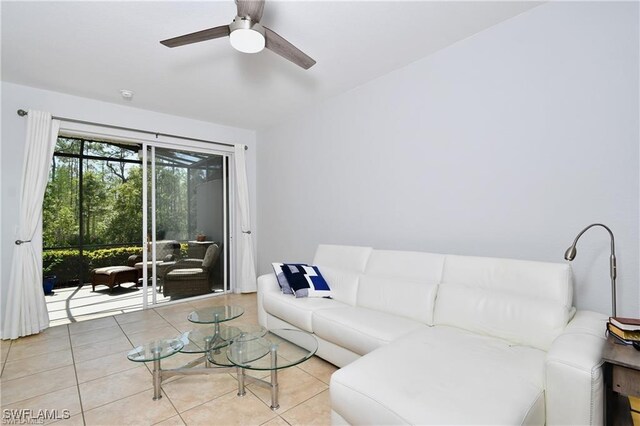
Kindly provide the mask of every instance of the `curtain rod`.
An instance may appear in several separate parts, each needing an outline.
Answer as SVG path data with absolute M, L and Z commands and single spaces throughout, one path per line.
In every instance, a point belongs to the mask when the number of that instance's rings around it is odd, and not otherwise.
M 155 135 L 157 139 L 159 136 L 175 138 L 198 142 L 202 142 L 226 146 L 233 147 L 236 145 L 195 138 L 156 132 L 138 129 L 105 124 L 101 123 L 86 121 L 55 116 L 52 116 L 52 119 L 60 120 L 75 123 L 93 125 L 98 125 L 104 127 L 121 130 L 133 131 L 146 134 Z M 17 114 L 21 117 L 27 116 L 28 112 L 22 109 L 18 109 Z M 245 145 L 245 151 L 249 147 Z

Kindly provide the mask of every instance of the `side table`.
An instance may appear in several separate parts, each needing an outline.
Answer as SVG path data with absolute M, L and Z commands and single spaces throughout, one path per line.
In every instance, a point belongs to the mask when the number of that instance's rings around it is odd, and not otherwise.
M 640 397 L 640 352 L 629 346 L 616 343 L 613 337 L 609 336 L 607 340 L 603 354 L 603 365 L 605 389 L 605 424 L 609 426 L 628 425 L 633 424 L 628 397 Z

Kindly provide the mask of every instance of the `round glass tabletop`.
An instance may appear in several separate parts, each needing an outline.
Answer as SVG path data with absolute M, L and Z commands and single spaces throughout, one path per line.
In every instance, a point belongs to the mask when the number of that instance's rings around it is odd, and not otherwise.
M 130 360 L 136 362 L 148 362 L 162 359 L 172 355 L 181 350 L 184 344 L 181 340 L 175 339 L 163 339 L 161 340 L 155 340 L 143 345 L 137 347 L 128 352 L 127 357 Z
M 308 359 L 316 353 L 318 346 L 316 338 L 311 334 L 305 331 L 285 329 L 272 330 L 262 337 L 245 335 L 237 337 L 227 348 L 226 355 L 231 364 L 244 368 L 254 370 L 269 370 L 280 369 L 294 366 Z
M 191 312 L 187 317 L 188 320 L 194 323 L 213 324 L 231 320 L 240 316 L 244 313 L 244 309 L 239 306 L 221 306 L 198 310 Z
M 221 324 L 218 333 L 216 333 L 216 327 L 213 326 L 196 329 L 183 333 L 178 339 L 184 343 L 184 347 L 180 351 L 184 353 L 202 353 L 211 350 L 219 349 L 228 345 L 232 339 L 240 335 L 242 331 L 239 327 L 228 326 Z
M 255 339 L 263 337 L 267 334 L 267 329 L 258 325 L 239 325 L 240 333 L 232 338 L 231 339 L 230 343 L 239 339 L 245 340 L 248 339 Z M 216 350 L 208 352 L 208 358 L 210 362 L 219 366 L 235 366 L 228 359 L 225 351 L 214 351 Z

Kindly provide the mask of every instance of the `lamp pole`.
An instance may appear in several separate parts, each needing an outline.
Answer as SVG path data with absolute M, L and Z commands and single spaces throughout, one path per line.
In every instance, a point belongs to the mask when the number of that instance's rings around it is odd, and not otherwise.
M 577 235 L 572 244 L 565 252 L 564 258 L 569 261 L 573 261 L 577 252 L 576 245 L 580 237 L 589 229 L 596 226 L 603 227 L 609 233 L 611 242 L 610 265 L 611 291 L 612 291 L 612 316 L 616 318 L 616 281 L 617 271 L 615 251 L 615 243 L 614 236 L 610 228 L 603 224 L 599 223 L 595 223 L 586 227 Z

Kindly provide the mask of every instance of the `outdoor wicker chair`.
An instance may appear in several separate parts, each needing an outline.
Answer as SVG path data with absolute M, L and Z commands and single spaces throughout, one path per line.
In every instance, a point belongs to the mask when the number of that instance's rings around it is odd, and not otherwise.
M 220 247 L 217 243 L 209 246 L 205 254 L 204 259 L 182 259 L 167 268 L 164 275 L 163 292 L 164 296 L 171 297 L 184 297 L 211 293 L 215 267 L 220 255 Z

